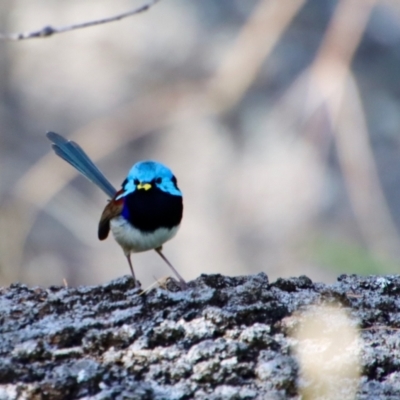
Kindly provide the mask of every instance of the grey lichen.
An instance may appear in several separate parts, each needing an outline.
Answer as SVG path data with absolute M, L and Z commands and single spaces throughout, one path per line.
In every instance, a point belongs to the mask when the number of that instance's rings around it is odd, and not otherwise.
M 334 286 L 315 283 L 305 277 L 279 280 L 271 285 L 264 273 L 252 276 L 226 277 L 218 275 L 202 276 L 190 283 L 189 291 L 181 291 L 172 281 L 167 289 L 156 288 L 145 294 L 140 294 L 130 277 L 124 277 L 101 286 L 72 288 L 52 287 L 45 289 L 16 284 L 0 290 L 0 399 L 174 399 L 297 399 L 299 395 L 299 365 L 294 353 L 288 327 L 294 314 L 312 304 L 334 303 L 347 310 L 360 326 L 363 345 L 360 356 L 361 376 L 357 397 L 361 399 L 400 398 L 399 372 L 400 322 L 400 278 L 391 276 L 363 278 L 354 276 L 342 276 Z

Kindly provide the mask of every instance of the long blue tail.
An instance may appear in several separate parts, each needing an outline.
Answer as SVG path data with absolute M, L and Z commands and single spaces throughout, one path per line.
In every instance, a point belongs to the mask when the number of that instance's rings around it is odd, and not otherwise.
M 54 132 L 47 132 L 46 137 L 53 143 L 52 148 L 58 156 L 67 162 L 77 170 L 84 176 L 96 185 L 111 198 L 113 198 L 117 191 L 100 170 L 96 166 L 82 149 L 76 142 L 67 140 L 62 136 Z

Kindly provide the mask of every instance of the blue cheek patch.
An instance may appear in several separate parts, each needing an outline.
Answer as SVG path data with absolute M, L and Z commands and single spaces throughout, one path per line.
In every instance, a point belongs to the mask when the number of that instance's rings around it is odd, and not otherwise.
M 129 194 L 134 192 L 136 190 L 135 183 L 134 185 L 133 181 L 128 181 L 125 185 L 123 189 L 124 189 L 124 192 L 117 197 L 116 200 L 119 200 Z
M 175 196 L 182 196 L 182 194 L 179 189 L 178 190 L 172 182 L 173 181 L 168 181 L 170 182 L 163 182 L 162 184 L 158 185 L 159 189 L 165 192 Z

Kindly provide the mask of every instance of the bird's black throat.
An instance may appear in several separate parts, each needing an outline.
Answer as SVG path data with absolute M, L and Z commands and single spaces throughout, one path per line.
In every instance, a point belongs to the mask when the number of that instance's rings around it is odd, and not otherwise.
M 159 228 L 165 228 L 170 229 L 180 224 L 183 213 L 183 201 L 182 196 L 172 195 L 161 190 L 156 187 L 154 187 L 149 190 L 136 190 L 124 197 L 124 205 L 122 215 L 132 226 L 144 232 L 152 232 Z

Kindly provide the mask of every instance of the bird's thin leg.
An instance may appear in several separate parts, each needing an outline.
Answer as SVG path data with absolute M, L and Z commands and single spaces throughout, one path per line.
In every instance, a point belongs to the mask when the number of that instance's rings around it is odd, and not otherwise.
M 132 265 L 130 253 L 126 254 L 125 254 L 128 261 L 131 272 L 135 285 L 135 287 L 140 287 L 140 285 L 138 281 L 136 279 L 133 267 Z
M 168 260 L 164 255 L 162 252 L 162 247 L 158 247 L 160 248 L 156 248 L 155 250 L 160 256 L 167 264 L 172 270 L 178 279 L 180 283 L 182 289 L 184 290 L 188 289 L 188 286 L 186 282 L 178 272 Z

